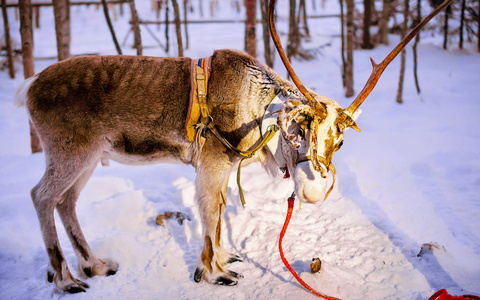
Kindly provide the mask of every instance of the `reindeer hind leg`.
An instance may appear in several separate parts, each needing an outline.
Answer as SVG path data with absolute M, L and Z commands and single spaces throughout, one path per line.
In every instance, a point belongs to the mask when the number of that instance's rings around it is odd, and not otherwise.
M 76 181 L 64 194 L 60 203 L 56 207 L 63 224 L 75 251 L 78 261 L 78 271 L 80 275 L 84 279 L 98 275 L 99 276 L 108 276 L 113 275 L 117 272 L 118 264 L 109 259 L 98 259 L 89 246 L 80 226 L 76 212 L 76 202 L 81 191 L 88 181 L 96 167 L 97 161 L 85 171 Z
M 47 280 L 54 283 L 58 289 L 71 293 L 85 292 L 88 285 L 74 278 L 69 269 L 59 242 L 54 217 L 54 208 L 62 201 L 62 196 L 76 181 L 81 175 L 92 160 L 87 154 L 82 158 L 68 159 L 65 157 L 53 156 L 47 154 L 47 165 L 45 173 L 39 183 L 32 189 L 31 194 L 32 200 L 37 213 L 44 242 L 50 261 L 49 269 L 47 272 Z

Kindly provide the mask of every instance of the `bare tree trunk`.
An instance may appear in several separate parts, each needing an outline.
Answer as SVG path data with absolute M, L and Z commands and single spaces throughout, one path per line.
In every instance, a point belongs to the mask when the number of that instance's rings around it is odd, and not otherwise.
M 156 3 L 157 4 L 155 8 L 156 14 L 156 19 L 158 23 L 157 24 L 157 30 L 161 29 L 160 28 L 160 14 L 162 6 L 163 1 L 161 0 L 157 0 Z
M 40 27 L 40 8 L 41 7 L 37 6 L 34 8 L 35 14 L 35 28 L 39 29 Z
M 444 31 L 444 38 L 443 49 L 447 50 L 448 39 L 449 21 L 449 17 L 450 13 L 449 12 L 451 9 L 451 5 L 450 5 L 446 8 L 445 13 Z
M 465 0 L 462 0 L 461 15 L 459 35 L 459 48 L 463 50 L 463 46 L 464 36 L 463 37 L 464 31 L 465 13 L 466 5 Z
M 422 93 L 421 92 L 419 84 L 418 75 L 418 71 L 417 73 L 418 67 L 418 62 L 417 47 L 420 40 L 420 34 L 415 35 L 415 39 L 414 43 L 412 47 L 413 53 L 414 69 L 414 77 L 417 93 L 418 94 Z M 417 0 L 417 17 L 415 21 L 415 26 L 421 22 L 421 1 Z
M 35 74 L 34 62 L 33 53 L 33 38 L 32 17 L 32 13 L 31 4 L 30 0 L 19 0 L 20 22 L 20 30 L 22 46 L 22 55 L 23 71 L 25 79 L 29 78 Z M 40 141 L 33 124 L 29 121 L 30 132 L 31 148 L 32 153 L 42 152 L 42 147 Z
M 32 19 L 32 15 L 31 0 L 19 0 L 20 22 L 20 29 L 22 48 L 22 58 L 24 78 L 27 79 L 34 75 L 35 75 L 34 59 L 33 54 L 33 36 Z
M 245 43 L 245 49 L 247 53 L 256 58 L 256 0 L 246 0 L 246 20 Z
M 60 61 L 66 59 L 70 57 L 70 42 L 71 38 L 70 31 L 70 9 L 69 0 L 53 0 L 53 7 L 55 19 L 55 24 L 57 45 L 58 59 Z
M 353 65 L 354 29 L 354 13 L 355 5 L 354 0 L 346 0 L 347 8 L 346 24 L 347 32 L 346 46 L 347 58 L 345 72 L 345 96 L 350 97 L 354 95 L 354 90 Z
M 380 39 L 380 43 L 384 45 L 388 45 L 389 44 L 388 35 L 388 23 L 390 16 L 390 0 L 383 0 L 382 3 L 383 3 L 381 19 L 380 20 L 380 26 L 379 31 Z
M 345 55 L 345 42 L 346 44 L 345 37 L 345 20 L 343 0 L 339 0 L 340 8 L 341 31 L 341 49 L 342 69 L 342 84 L 345 89 L 346 84 L 345 79 L 346 66 Z
M 13 79 L 15 78 L 15 71 L 13 57 L 11 40 L 10 33 L 10 29 L 9 25 L 7 9 L 6 4 L 6 0 L 1 0 L 2 11 L 4 27 L 4 31 L 5 43 L 7 55 L 7 60 L 9 73 L 9 77 Z
M 477 49 L 480 54 L 480 5 L 478 6 L 477 19 L 478 26 L 477 31 Z
M 300 41 L 300 37 L 298 28 L 298 24 L 296 16 L 296 0 L 290 0 L 289 3 L 290 10 L 289 17 L 289 29 L 288 34 L 287 53 L 287 57 L 290 61 L 292 57 L 293 57 L 297 55 L 299 47 Z
M 372 0 L 364 0 L 364 9 L 363 30 L 363 37 L 362 48 L 365 49 L 369 49 L 373 48 L 373 47 L 370 40 L 370 30 L 372 15 Z
M 132 28 L 134 33 L 134 47 L 135 47 L 137 51 L 137 55 L 143 55 L 143 49 L 142 45 L 140 29 L 139 24 L 139 18 L 135 7 L 135 3 L 134 0 L 130 0 L 129 5 L 130 5 L 131 13 Z
M 189 49 L 189 43 L 188 26 L 188 21 L 187 17 L 188 7 L 188 0 L 183 0 L 184 8 L 184 25 L 186 41 L 186 49 Z
M 300 19 L 304 28 L 305 34 L 306 37 L 310 37 L 310 33 L 307 21 L 306 5 L 305 0 L 300 0 L 299 5 L 298 18 L 298 22 L 300 22 Z
M 397 97 L 396 99 L 397 103 L 403 103 L 403 94 L 404 76 L 405 72 L 406 56 L 406 52 L 405 48 L 404 48 L 401 53 L 401 62 L 400 73 L 399 84 L 397 92 Z M 401 39 L 403 39 L 406 35 L 408 28 L 409 3 L 409 0 L 404 0 L 404 11 L 403 15 L 404 17 L 404 21 L 403 26 L 401 32 Z
M 121 49 L 116 37 L 114 30 L 109 14 L 108 7 L 106 1 L 107 0 L 102 0 L 102 4 L 104 13 L 106 20 L 108 26 L 114 43 L 117 51 L 117 53 L 121 55 L 122 53 Z
M 273 55 L 271 47 L 270 39 L 271 39 L 269 30 L 268 17 L 268 0 L 260 0 L 261 13 L 262 19 L 263 38 L 264 46 L 264 55 L 265 61 L 268 66 L 273 67 Z
M 165 5 L 165 31 L 166 43 L 166 47 L 165 49 L 168 54 L 169 50 L 169 7 L 168 0 L 166 0 Z
M 183 57 L 183 43 L 181 34 L 181 30 L 180 13 L 178 4 L 177 0 L 172 0 L 173 7 L 174 9 L 175 19 L 176 33 L 177 37 L 178 53 L 178 57 Z

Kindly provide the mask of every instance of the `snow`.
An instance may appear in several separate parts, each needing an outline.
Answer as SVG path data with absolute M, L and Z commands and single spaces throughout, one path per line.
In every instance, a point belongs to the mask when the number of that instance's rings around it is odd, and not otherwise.
M 300 210 L 295 210 L 283 244 L 286 257 L 304 280 L 321 293 L 348 299 L 426 299 L 438 289 L 446 288 L 451 295 L 480 294 L 480 159 L 479 155 L 480 137 L 480 84 L 480 57 L 471 43 L 461 52 L 451 43 L 449 52 L 441 49 L 441 36 L 424 32 L 419 48 L 419 76 L 422 93 L 417 96 L 413 80 L 411 47 L 408 51 L 403 105 L 395 103 L 399 72 L 399 60 L 393 61 L 362 108 L 363 112 L 358 121 L 362 133 L 346 131 L 345 146 L 333 157 L 338 177 L 334 190 L 327 201 L 318 205 L 304 204 Z M 30 155 L 27 113 L 13 105 L 13 95 L 23 80 L 21 64 L 17 63 L 16 79 L 10 80 L 6 71 L 0 74 L 0 229 L 0 299 L 299 299 L 316 298 L 299 285 L 281 262 L 278 252 L 278 236 L 284 221 L 287 207 L 286 199 L 294 188 L 290 180 L 271 179 L 259 165 L 246 166 L 241 175 L 248 206 L 242 209 L 233 173 L 229 184 L 224 239 L 227 250 L 241 256 L 245 262 L 232 264 L 230 268 L 244 275 L 236 287 L 223 287 L 194 282 L 192 277 L 203 243 L 199 214 L 195 201 L 195 172 L 191 166 L 163 165 L 135 167 L 112 163 L 110 167 L 99 166 L 83 191 L 77 204 L 78 216 L 90 245 L 100 258 L 109 257 L 120 264 L 116 276 L 87 279 L 90 286 L 86 294 L 63 295 L 45 281 L 47 258 L 29 191 L 42 176 L 45 164 L 43 154 Z M 345 98 L 341 87 L 338 19 L 309 19 L 312 38 L 303 47 L 317 49 L 316 59 L 311 61 L 294 61 L 294 67 L 306 85 L 346 106 L 353 100 Z M 94 8 L 73 6 L 72 11 L 72 53 L 116 54 L 101 10 Z M 189 26 L 190 49 L 185 51 L 187 57 L 209 56 L 214 49 L 229 48 L 243 49 L 244 25 L 236 24 L 201 24 Z M 52 8 L 42 8 L 41 28 L 35 31 L 35 57 L 56 57 Z M 371 51 L 355 50 L 355 91 L 360 91 L 371 70 L 369 55 L 380 61 L 398 41 L 398 37 L 390 36 L 392 46 L 380 46 Z M 166 211 L 181 211 L 192 218 L 181 225 L 169 219 L 165 227 L 156 226 L 155 217 Z M 73 274 L 77 276 L 75 256 L 61 223 L 57 220 L 61 244 Z M 243 10 L 238 14 L 228 1 L 220 2 L 215 19 L 243 19 Z M 145 55 L 166 56 L 146 31 L 142 30 Z M 128 9 L 114 24 L 119 41 L 123 41 L 129 29 Z M 140 17 L 151 20 L 156 19 L 147 2 L 136 1 Z M 279 2 L 279 32 L 286 32 L 287 3 Z M 18 22 L 9 8 L 11 35 L 19 41 Z M 322 260 L 322 271 L 310 274 L 309 265 L 314 256 Z M 320 13 L 338 13 L 337 3 L 331 0 Z M 55 59 L 35 60 L 36 72 L 53 63 Z M 423 243 L 436 243 L 436 247 L 417 258 Z M 134 54 L 131 34 L 122 48 L 126 54 Z M 177 55 L 173 25 L 170 32 L 171 56 Z M 258 58 L 263 61 L 261 28 L 258 28 Z M 277 56 L 275 67 L 280 74 L 286 74 Z M 163 24 L 159 31 L 153 30 L 164 43 Z M 197 9 L 192 19 L 201 19 Z M 205 19 L 209 8 L 204 4 Z

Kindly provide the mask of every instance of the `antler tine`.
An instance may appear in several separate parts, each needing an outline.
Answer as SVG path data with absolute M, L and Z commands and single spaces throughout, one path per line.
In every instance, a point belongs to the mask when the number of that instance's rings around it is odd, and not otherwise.
M 315 99 L 308 91 L 302 83 L 296 74 L 287 57 L 281 44 L 280 39 L 276 30 L 275 25 L 274 17 L 274 13 L 276 2 L 276 0 L 271 0 L 269 3 L 269 26 L 272 38 L 274 42 L 276 48 L 290 76 L 297 87 L 310 103 L 316 103 Z
M 380 64 L 376 64 L 372 57 L 371 60 L 373 68 L 372 72 L 367 82 L 364 87 L 360 93 L 352 103 L 344 111 L 348 116 L 352 117 L 354 113 L 358 108 L 364 101 L 373 89 L 378 81 L 381 75 L 385 69 L 389 64 L 405 47 L 419 32 L 431 19 L 452 2 L 454 0 L 445 0 L 445 1 L 420 22 L 389 54 L 385 58 Z

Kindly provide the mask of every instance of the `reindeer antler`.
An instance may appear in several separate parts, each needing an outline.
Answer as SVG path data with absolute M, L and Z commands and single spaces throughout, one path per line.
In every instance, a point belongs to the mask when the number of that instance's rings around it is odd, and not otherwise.
M 276 2 L 276 0 L 271 0 L 269 4 L 269 26 L 272 38 L 274 42 L 276 48 L 292 80 L 300 91 L 306 98 L 311 105 L 312 103 L 314 108 L 317 102 L 315 99 L 302 83 L 296 74 L 284 51 L 282 46 L 277 32 L 275 26 L 274 14 Z
M 385 58 L 380 64 L 376 64 L 372 57 L 371 60 L 373 68 L 372 72 L 367 82 L 364 87 L 360 93 L 352 103 L 343 111 L 347 116 L 351 118 L 360 105 L 361 105 L 373 89 L 378 81 L 383 72 L 388 65 L 419 32 L 430 20 L 442 10 L 450 4 L 454 0 L 446 0 L 425 18 L 402 40 Z

